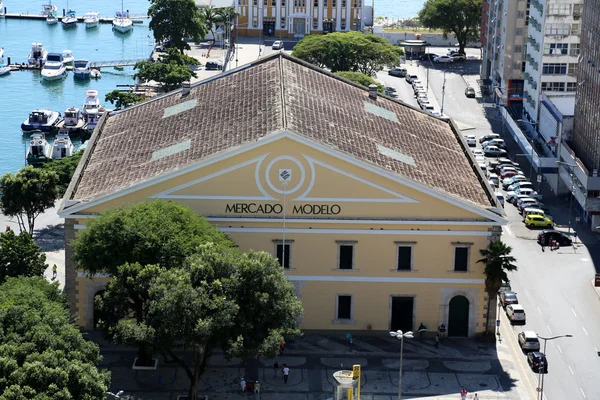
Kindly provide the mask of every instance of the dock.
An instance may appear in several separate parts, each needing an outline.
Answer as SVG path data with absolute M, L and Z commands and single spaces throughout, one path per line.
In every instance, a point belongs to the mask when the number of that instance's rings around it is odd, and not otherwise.
M 25 14 L 7 13 L 3 16 L 8 19 L 22 19 L 35 20 L 46 21 L 46 15 L 36 14 Z M 134 23 L 139 23 L 143 19 L 147 19 L 150 17 L 146 15 L 136 15 L 130 14 L 130 17 Z M 102 17 L 99 18 L 99 22 L 105 24 L 112 24 L 114 18 Z M 84 23 L 84 17 L 82 16 L 77 16 L 78 23 Z M 58 21 L 62 21 L 65 16 L 57 16 Z

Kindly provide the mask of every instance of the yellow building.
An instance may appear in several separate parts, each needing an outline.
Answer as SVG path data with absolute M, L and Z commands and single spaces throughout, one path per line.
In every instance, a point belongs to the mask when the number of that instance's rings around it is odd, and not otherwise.
M 471 336 L 483 330 L 486 308 L 483 265 L 477 263 L 479 251 L 500 236 L 503 212 L 455 124 L 373 92 L 283 54 L 275 54 L 254 63 L 105 117 L 96 129 L 67 193 L 60 214 L 65 220 L 67 242 L 92 218 L 104 210 L 149 199 L 169 199 L 189 206 L 227 233 L 242 250 L 265 250 L 280 259 L 304 306 L 302 329 L 378 330 L 415 329 L 423 322 L 430 330 L 443 322 L 453 336 Z M 83 328 L 93 328 L 93 298 L 109 279 L 100 275 L 91 280 L 71 262 L 71 248 L 66 244 L 66 291 Z
M 364 31 L 365 26 L 372 25 L 373 13 L 372 7 L 364 5 L 364 0 L 236 0 L 237 26 L 240 35 L 249 36 L 274 36 L 278 38 L 299 38 L 312 33 L 345 32 L 352 30 Z

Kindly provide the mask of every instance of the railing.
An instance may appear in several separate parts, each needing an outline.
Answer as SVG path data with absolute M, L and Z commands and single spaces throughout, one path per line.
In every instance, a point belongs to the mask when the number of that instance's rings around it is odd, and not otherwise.
M 146 61 L 149 59 L 143 58 L 141 59 L 130 59 L 118 60 L 104 61 L 90 62 L 90 67 L 93 68 L 109 67 L 122 66 L 132 66 L 138 63 L 139 62 Z

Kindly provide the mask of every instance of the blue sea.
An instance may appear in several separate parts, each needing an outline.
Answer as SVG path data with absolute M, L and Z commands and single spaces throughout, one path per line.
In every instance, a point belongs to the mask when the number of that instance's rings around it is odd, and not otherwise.
M 102 68 L 102 79 L 82 81 L 74 79 L 71 71 L 63 80 L 52 82 L 43 81 L 38 71 L 18 71 L 0 77 L 0 175 L 9 172 L 15 172 L 25 165 L 25 156 L 29 137 L 21 132 L 20 125 L 32 110 L 39 108 L 48 108 L 63 113 L 69 107 L 81 108 L 87 90 L 98 90 L 102 101 L 106 94 L 120 86 L 134 83 L 132 66 L 121 71 L 110 68 Z M 94 61 L 105 61 L 147 57 L 151 53 L 154 42 L 147 20 L 142 24 L 135 24 L 133 31 L 125 35 L 113 32 L 110 24 L 102 24 L 97 28 L 87 30 L 82 22 L 74 28 L 64 29 L 61 24 L 47 25 L 45 21 L 0 18 L 0 46 L 5 48 L 4 63 L 10 56 L 12 64 L 26 62 L 32 42 L 41 42 L 49 52 L 61 52 L 66 49 L 72 50 L 74 58 L 84 58 Z M 57 6 L 60 16 L 63 9 L 73 9 L 79 17 L 89 11 L 99 12 L 101 16 L 111 17 L 122 8 L 119 0 L 54 0 L 50 3 Z M 386 16 L 390 18 L 407 18 L 415 16 L 422 6 L 424 0 L 374 0 L 375 16 Z M 8 13 L 40 14 L 41 6 L 48 0 L 3 0 Z M 146 0 L 124 0 L 123 7 L 133 15 L 146 15 L 150 2 Z

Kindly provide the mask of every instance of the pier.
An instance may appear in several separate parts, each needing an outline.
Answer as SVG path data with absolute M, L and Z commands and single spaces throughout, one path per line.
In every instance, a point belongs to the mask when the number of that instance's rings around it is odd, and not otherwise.
M 39 14 L 24 14 L 8 13 L 3 14 L 3 16 L 8 19 L 24 19 L 45 21 L 47 16 Z M 150 17 L 146 15 L 138 15 L 130 14 L 129 16 L 131 20 L 135 23 L 142 23 L 141 19 L 147 19 Z M 98 22 L 105 24 L 112 24 L 114 18 L 110 17 L 100 17 Z M 83 23 L 85 17 L 81 16 L 77 16 L 78 23 Z M 64 15 L 62 16 L 57 16 L 58 21 L 62 21 Z M 63 10 L 63 14 L 66 12 Z
M 140 58 L 136 59 L 129 59 L 119 60 L 90 62 L 90 68 L 95 69 L 110 67 L 133 66 L 139 62 L 145 61 L 149 61 L 149 58 Z

